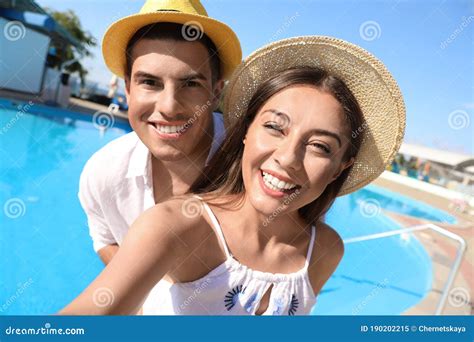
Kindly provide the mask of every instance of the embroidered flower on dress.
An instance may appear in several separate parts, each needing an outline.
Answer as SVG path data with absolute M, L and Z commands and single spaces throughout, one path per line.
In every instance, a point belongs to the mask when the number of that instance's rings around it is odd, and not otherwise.
M 247 301 L 244 307 L 244 309 L 248 312 L 250 312 L 253 304 L 257 297 L 257 295 L 255 292 Z
M 288 311 L 288 315 L 292 315 L 291 316 L 295 314 L 299 305 L 299 302 L 295 295 L 293 294 L 291 299 L 290 306 L 290 307 Z
M 224 301 L 227 311 L 230 311 L 235 305 L 239 297 L 239 295 L 244 294 L 246 287 L 243 287 L 243 285 L 238 285 L 226 294 Z
M 279 298 L 275 300 L 274 303 L 275 308 L 272 314 L 273 315 L 281 315 L 283 310 L 284 303 L 282 299 Z

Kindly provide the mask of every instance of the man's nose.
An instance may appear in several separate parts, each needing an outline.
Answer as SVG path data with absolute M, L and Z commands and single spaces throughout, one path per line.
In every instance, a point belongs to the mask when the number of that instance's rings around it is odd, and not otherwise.
M 169 85 L 163 88 L 157 95 L 155 99 L 155 111 L 160 112 L 163 117 L 170 119 L 178 119 L 183 110 L 183 106 L 180 101 L 178 91 L 175 86 Z

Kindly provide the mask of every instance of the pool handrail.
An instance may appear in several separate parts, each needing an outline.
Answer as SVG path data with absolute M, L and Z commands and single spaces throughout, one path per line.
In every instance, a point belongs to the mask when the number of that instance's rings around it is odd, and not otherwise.
M 456 257 L 444 288 L 442 294 L 441 298 L 436 308 L 435 315 L 441 315 L 444 309 L 451 287 L 458 272 L 466 249 L 466 241 L 460 236 L 438 226 L 432 223 L 427 223 L 425 224 L 417 225 L 405 228 L 389 231 L 345 239 L 343 239 L 344 244 L 348 244 L 358 242 L 382 238 L 409 233 L 430 229 L 442 235 L 459 242 L 459 244 Z

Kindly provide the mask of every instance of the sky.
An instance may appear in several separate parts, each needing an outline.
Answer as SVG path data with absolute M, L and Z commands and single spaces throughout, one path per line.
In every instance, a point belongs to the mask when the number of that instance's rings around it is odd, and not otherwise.
M 285 38 L 303 35 L 325 35 L 347 40 L 364 48 L 382 60 L 398 82 L 405 100 L 407 112 L 407 122 L 404 142 L 460 153 L 474 155 L 474 1 L 462 0 L 421 0 L 417 1 L 381 0 L 364 1 L 342 0 L 201 0 L 210 16 L 226 23 L 235 31 L 241 42 L 244 57 L 265 44 Z M 94 57 L 85 59 L 84 64 L 89 71 L 88 79 L 106 87 L 112 75 L 107 69 L 101 55 L 100 44 L 104 33 L 109 25 L 121 18 L 138 12 L 145 1 L 107 0 L 36 0 L 39 5 L 61 11 L 71 9 L 79 16 L 82 26 L 98 39 L 98 46 L 92 50 Z

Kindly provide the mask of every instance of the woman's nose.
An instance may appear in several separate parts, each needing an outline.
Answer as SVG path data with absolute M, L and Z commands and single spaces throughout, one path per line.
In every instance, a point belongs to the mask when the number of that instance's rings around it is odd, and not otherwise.
M 303 152 L 300 145 L 298 141 L 293 141 L 284 141 L 279 144 L 276 149 L 274 153 L 274 158 L 277 163 L 284 169 L 290 169 L 294 171 L 298 171 L 301 169 L 302 165 L 303 156 Z

